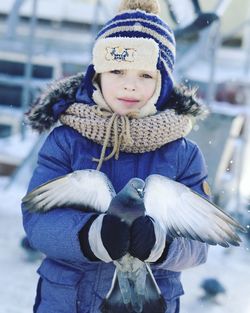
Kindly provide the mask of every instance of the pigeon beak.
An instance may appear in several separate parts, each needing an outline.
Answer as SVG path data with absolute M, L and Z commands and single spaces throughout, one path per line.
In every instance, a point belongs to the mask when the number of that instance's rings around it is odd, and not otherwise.
M 141 199 L 142 198 L 144 197 L 144 189 L 140 188 L 137 188 L 137 191 Z

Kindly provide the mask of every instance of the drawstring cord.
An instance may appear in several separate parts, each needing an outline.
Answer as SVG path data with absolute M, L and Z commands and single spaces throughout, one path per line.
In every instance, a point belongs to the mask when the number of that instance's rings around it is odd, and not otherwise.
M 111 159 L 114 155 L 116 160 L 119 158 L 119 153 L 122 142 L 126 147 L 127 144 L 132 145 L 133 141 L 131 136 L 130 123 L 128 116 L 122 116 L 116 113 L 112 113 L 105 111 L 104 111 L 98 107 L 96 107 L 96 113 L 101 116 L 104 117 L 110 117 L 110 120 L 108 124 L 103 145 L 101 153 L 100 158 L 92 158 L 93 161 L 98 162 L 97 170 L 101 170 L 100 169 L 104 161 Z M 113 148 L 110 154 L 106 156 L 105 155 L 105 154 L 111 135 L 113 129 L 114 135 L 114 141 Z M 119 135 L 119 132 L 119 121 L 121 121 L 121 131 Z
M 116 113 L 106 111 L 98 106 L 92 106 L 82 103 L 75 103 L 69 107 L 65 113 L 60 115 L 60 121 L 63 125 L 67 125 L 71 127 L 88 139 L 102 146 L 99 158 L 93 158 L 94 161 L 98 162 L 97 168 L 99 171 L 104 161 L 109 159 L 114 156 L 118 160 L 120 151 L 128 153 L 142 153 L 156 150 L 169 142 L 173 141 L 188 134 L 192 127 L 189 115 L 182 115 L 176 114 L 174 110 L 166 110 L 154 115 L 143 118 L 138 118 L 138 112 L 132 112 L 122 117 Z M 107 147 L 111 147 L 109 155 L 105 155 Z M 96 108 L 100 108 L 100 112 Z

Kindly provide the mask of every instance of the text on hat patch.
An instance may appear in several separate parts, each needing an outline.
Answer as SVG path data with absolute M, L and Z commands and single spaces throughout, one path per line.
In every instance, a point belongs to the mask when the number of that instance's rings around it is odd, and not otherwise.
M 119 46 L 117 47 L 110 47 L 106 48 L 107 53 L 106 56 L 106 60 L 111 61 L 117 61 L 122 62 L 120 61 L 130 62 L 134 62 L 135 60 L 135 54 L 136 50 L 135 49 L 119 47 Z

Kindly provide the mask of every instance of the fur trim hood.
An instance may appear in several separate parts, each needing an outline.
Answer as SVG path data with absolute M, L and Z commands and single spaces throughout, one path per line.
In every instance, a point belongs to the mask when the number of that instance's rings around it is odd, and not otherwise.
M 35 130 L 41 133 L 53 127 L 57 122 L 57 118 L 55 118 L 53 111 L 53 106 L 61 101 L 66 102 L 65 111 L 72 103 L 79 102 L 76 98 L 77 91 L 84 85 L 84 75 L 80 72 L 79 74 L 60 80 L 53 82 L 48 86 L 47 90 L 40 95 L 31 106 L 29 111 L 25 114 L 27 123 Z M 197 99 L 196 94 L 197 89 L 192 89 L 183 85 L 174 87 L 172 92 L 163 109 L 163 110 L 170 109 L 174 109 L 177 114 L 187 115 L 196 118 L 205 116 L 208 112 L 207 107 Z M 90 106 L 91 105 L 95 104 L 88 98 Z M 87 102 L 83 101 L 81 102 L 85 103 Z

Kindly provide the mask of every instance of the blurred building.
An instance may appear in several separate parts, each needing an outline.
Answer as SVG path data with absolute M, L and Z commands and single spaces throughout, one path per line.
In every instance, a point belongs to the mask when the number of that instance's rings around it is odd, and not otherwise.
M 31 103 L 36 94 L 52 80 L 61 77 L 67 76 L 84 70 L 90 59 L 90 52 L 94 34 L 98 28 L 98 25 L 103 24 L 107 18 L 107 15 L 111 14 L 112 6 L 107 7 L 97 7 L 95 1 L 87 1 L 73 0 L 69 1 L 61 0 L 54 1 L 42 0 L 37 1 L 35 28 L 32 24 L 31 18 L 33 11 L 33 1 L 29 0 L 9 0 L 0 2 L 0 108 L 1 112 L 0 117 L 0 137 L 4 137 L 19 132 L 22 120 L 22 114 L 25 109 L 23 106 L 25 90 L 28 94 L 28 103 Z M 27 84 L 27 62 L 31 62 L 32 66 L 29 82 Z M 31 31 L 33 36 L 31 41 Z M 28 91 L 24 89 L 28 87 Z

